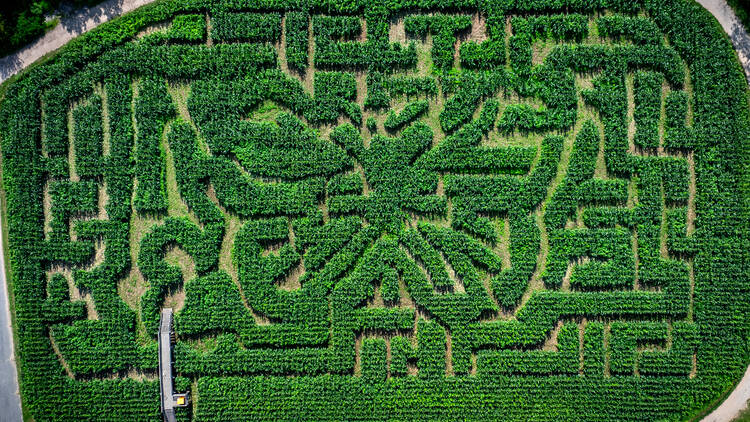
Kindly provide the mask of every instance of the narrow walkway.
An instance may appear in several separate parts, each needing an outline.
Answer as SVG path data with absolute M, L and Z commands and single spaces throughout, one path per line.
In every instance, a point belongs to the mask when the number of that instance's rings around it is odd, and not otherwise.
M 159 348 L 159 362 L 160 384 L 161 408 L 165 422 L 176 422 L 173 380 L 172 347 L 172 322 L 173 316 L 171 308 L 162 309 L 161 316 L 158 342 Z
M 15 53 L 0 59 L 0 84 L 4 81 L 47 54 L 61 47 L 69 41 L 82 33 L 90 30 L 103 23 L 146 4 L 153 2 L 155 0 L 109 0 L 90 8 L 84 7 L 72 16 L 63 17 L 57 26 L 35 42 Z

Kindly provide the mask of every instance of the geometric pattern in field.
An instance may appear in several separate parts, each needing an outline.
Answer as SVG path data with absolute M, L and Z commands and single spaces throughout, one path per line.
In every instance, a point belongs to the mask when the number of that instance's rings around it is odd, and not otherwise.
M 434 376 L 482 373 L 691 374 L 696 327 L 691 323 L 689 249 L 690 152 L 693 141 L 688 121 L 684 66 L 648 18 L 563 15 L 510 17 L 489 24 L 477 15 L 413 14 L 396 20 L 369 39 L 360 17 L 223 11 L 210 15 L 183 15 L 133 43 L 154 52 L 142 56 L 204 59 L 225 49 L 253 55 L 234 76 L 192 79 L 182 63 L 164 62 L 154 73 L 137 74 L 150 66 L 137 59 L 127 64 L 133 77 L 71 78 L 44 94 L 42 121 L 49 173 L 45 190 L 45 235 L 51 252 L 47 283 L 61 293 L 48 301 L 72 322 L 51 325 L 51 338 L 73 377 L 137 366 L 141 348 L 154 341 L 160 307 L 166 302 L 177 308 L 178 372 L 191 376 L 223 373 L 312 375 L 331 372 L 382 378 L 407 375 Z M 506 36 L 510 67 L 491 71 L 485 59 L 504 54 Z M 127 314 L 137 314 L 140 345 L 132 329 L 111 333 L 109 324 L 132 324 Z M 379 42 L 391 73 L 365 54 Z M 587 59 L 592 56 L 612 62 L 599 71 Z M 646 36 L 626 33 L 628 26 L 654 29 Z M 114 172 L 134 160 L 134 175 Z M 101 356 L 124 346 L 133 354 Z M 85 301 L 66 298 L 65 284 Z M 453 67 L 473 69 L 451 79 Z M 613 337 L 605 349 L 605 332 Z
M 192 389 L 196 400 L 193 416 L 234 418 L 238 414 L 211 414 L 222 400 L 207 392 L 241 389 L 226 396 L 254 394 L 235 377 L 356 377 L 363 389 L 395 384 L 397 378 L 442 382 L 460 378 L 497 379 L 582 379 L 584 383 L 688 383 L 699 374 L 700 327 L 695 318 L 696 186 L 693 80 L 684 61 L 648 13 L 524 12 L 412 10 L 393 14 L 375 7 L 361 14 L 260 11 L 221 5 L 184 11 L 141 30 L 135 38 L 92 58 L 70 75 L 50 81 L 32 97 L 38 141 L 34 157 L 41 183 L 28 186 L 45 225 L 28 229 L 44 239 L 23 250 L 42 266 L 45 283 L 35 313 L 66 378 L 63 386 L 129 377 L 154 386 L 157 362 L 156 339 L 160 307 L 174 307 L 177 342 L 174 353 L 178 390 Z

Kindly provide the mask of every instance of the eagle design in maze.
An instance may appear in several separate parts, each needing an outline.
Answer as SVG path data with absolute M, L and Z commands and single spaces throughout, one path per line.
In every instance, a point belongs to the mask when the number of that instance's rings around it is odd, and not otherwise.
M 158 71 L 140 77 L 82 81 L 73 78 L 56 89 L 88 88 L 72 106 L 45 103 L 47 132 L 71 132 L 47 152 L 61 169 L 48 180 L 48 243 L 56 244 L 62 265 L 50 267 L 51 284 L 72 283 L 86 294 L 85 301 L 59 301 L 78 317 L 72 324 L 52 325 L 52 338 L 75 376 L 138 365 L 142 352 L 132 329 L 142 323 L 142 342 L 151 342 L 165 298 L 174 301 L 177 335 L 188 340 L 210 335 L 218 346 L 205 353 L 186 344 L 176 350 L 177 371 L 186 374 L 352 374 L 377 377 L 501 373 L 547 374 L 604 372 L 603 321 L 634 315 L 649 322 L 612 322 L 607 372 L 691 374 L 696 334 L 690 315 L 689 230 L 692 132 L 686 121 L 690 95 L 683 90 L 686 73 L 679 57 L 658 35 L 617 34 L 611 18 L 575 14 L 519 17 L 490 22 L 475 15 L 410 15 L 369 33 L 358 16 L 311 16 L 313 59 L 300 70 L 277 61 L 299 46 L 289 45 L 290 17 L 283 35 L 280 14 L 219 12 L 213 20 L 214 49 L 187 44 L 171 29 L 146 35 L 121 49 L 150 48 L 147 58 L 127 64 L 135 75 L 168 48 L 182 48 L 185 61 L 223 53 L 227 50 L 249 51 L 267 60 L 244 61 L 223 78 L 192 78 L 167 59 Z M 109 172 L 119 148 L 113 142 L 134 142 L 135 181 Z M 502 55 L 507 21 L 509 68 L 487 71 L 488 61 L 469 61 L 475 55 Z M 634 44 L 605 43 L 589 32 L 591 25 Z M 144 293 L 127 306 L 118 293 L 124 284 Z M 468 71 L 437 77 L 438 70 L 457 64 Z M 348 56 L 360 57 L 347 72 L 324 70 L 347 64 Z M 383 55 L 379 64 L 364 52 L 377 46 Z M 133 262 L 130 274 L 115 267 L 127 264 L 128 248 Z M 258 27 L 245 34 L 237 23 L 248 21 Z M 642 352 L 636 344 L 653 344 L 656 350 Z M 125 128 L 132 102 L 133 130 Z M 124 274 L 131 279 L 116 281 L 107 276 Z M 131 353 L 109 354 L 122 346 Z M 116 338 L 105 347 L 96 341 Z

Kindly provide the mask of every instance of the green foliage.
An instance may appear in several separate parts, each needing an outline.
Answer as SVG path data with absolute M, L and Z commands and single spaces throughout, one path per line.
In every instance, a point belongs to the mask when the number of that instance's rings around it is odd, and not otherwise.
M 543 351 L 539 350 L 525 351 L 510 350 L 494 351 L 481 351 L 477 358 L 477 367 L 487 374 L 530 374 L 539 375 L 562 374 L 574 375 L 579 373 L 579 328 L 577 324 L 568 323 L 563 325 L 557 334 L 557 351 Z
M 212 21 L 213 26 L 211 34 L 211 37 L 217 41 L 236 41 L 259 42 L 275 42 L 280 38 L 281 30 L 281 15 L 277 13 L 263 14 L 265 13 L 220 13 L 214 15 Z
M 415 96 L 420 94 L 424 94 L 428 96 L 433 96 L 437 95 L 438 91 L 437 85 L 434 78 L 428 77 L 418 77 L 394 76 L 387 80 L 387 85 L 389 93 L 394 96 L 403 95 L 407 97 Z
M 317 15 L 313 17 L 313 34 L 315 38 L 315 48 L 314 65 L 320 69 L 352 69 L 387 70 L 402 69 L 412 67 L 416 64 L 416 46 L 411 42 L 405 49 L 400 43 L 388 43 L 387 20 L 387 12 L 381 8 L 374 8 L 368 12 L 367 21 L 368 34 L 366 42 L 355 41 L 355 37 L 360 36 L 362 31 L 361 20 L 355 16 L 331 16 Z
M 179 414 L 180 419 L 217 420 L 465 420 L 672 420 L 690 418 L 722 394 L 746 367 L 748 316 L 747 109 L 746 84 L 719 29 L 697 5 L 682 1 L 389 2 L 261 1 L 251 7 L 236 0 L 166 1 L 147 6 L 86 34 L 10 85 L 0 107 L 0 128 L 10 267 L 24 402 L 35 420 L 157 420 L 159 387 L 147 376 L 157 369 L 155 334 L 161 307 L 175 307 L 175 386 L 192 392 L 196 406 Z M 429 42 L 434 69 L 417 68 L 417 44 Z M 395 40 L 391 29 L 402 19 L 409 41 Z M 140 38 L 136 34 L 159 22 L 168 28 Z
M 367 129 L 372 133 L 375 133 L 377 130 L 377 122 L 375 118 L 371 116 L 367 118 L 366 125 Z
M 45 21 L 45 14 L 52 12 L 59 2 L 53 0 L 51 3 L 45 0 L 37 1 L 24 0 L 20 1 L 6 2 L 0 6 L 0 55 L 5 55 L 21 47 L 42 35 L 53 26 L 55 21 L 51 21 L 51 25 Z M 99 1 L 90 1 L 91 6 Z M 79 0 L 74 3 L 80 3 Z
M 73 114 L 74 126 L 75 169 L 78 176 L 86 178 L 101 176 L 103 172 L 102 148 L 103 138 L 102 115 L 102 105 L 100 96 L 92 99 L 90 104 L 76 108 Z
M 465 15 L 454 16 L 442 15 L 425 16 L 425 15 L 407 16 L 404 21 L 405 31 L 423 38 L 428 34 L 433 35 L 433 44 L 431 52 L 431 56 L 434 64 L 439 70 L 446 70 L 452 67 L 454 63 L 454 45 L 456 41 L 456 34 L 471 28 L 471 19 Z
M 309 15 L 302 12 L 289 12 L 286 16 L 286 52 L 288 65 L 292 68 L 302 71 L 306 69 L 308 65 L 308 29 Z
M 426 113 L 429 107 L 429 103 L 424 100 L 418 100 L 407 104 L 401 112 L 397 114 L 391 110 L 388 115 L 384 123 L 385 128 L 390 131 L 395 131 L 413 121 Z
M 319 175 L 326 176 L 339 172 L 344 168 L 351 165 L 351 160 L 338 148 L 329 142 L 318 139 L 314 132 L 305 128 L 297 118 L 285 113 L 277 117 L 277 124 L 259 124 L 252 127 L 251 134 L 248 142 L 234 150 L 238 160 L 245 170 L 252 174 L 269 177 L 280 177 L 286 179 L 294 179 Z
M 195 336 L 203 333 L 215 331 L 230 332 L 241 332 L 255 323 L 249 313 L 237 313 L 243 306 L 239 292 L 227 274 L 220 272 L 216 272 L 200 278 L 195 279 L 186 284 L 186 296 L 185 305 L 175 322 L 175 330 L 181 336 Z
M 168 37 L 175 40 L 182 40 L 190 42 L 196 42 L 204 40 L 207 34 L 205 17 L 201 15 L 180 15 L 175 17 L 167 33 Z
M 134 207 L 141 212 L 159 213 L 165 211 L 167 207 L 164 176 L 165 171 L 164 152 L 161 144 L 162 132 L 167 121 L 175 115 L 175 109 L 167 94 L 166 81 L 151 77 L 143 80 L 138 88 L 140 94 L 136 103 L 134 112 L 137 128 L 136 155 L 136 171 L 138 182 L 134 203 Z
M 588 34 L 588 17 L 578 14 L 567 14 L 565 15 L 533 16 L 526 18 L 512 18 L 511 24 L 514 34 L 524 34 L 529 36 L 534 40 L 543 40 L 549 38 L 560 40 L 576 41 L 581 42 Z
M 686 126 L 687 113 L 688 109 L 688 96 L 682 91 L 675 92 L 670 92 L 666 99 L 665 106 L 665 110 L 666 116 L 664 142 L 666 148 L 679 149 L 683 150 L 695 148 L 695 137 L 692 128 Z
M 635 107 L 634 112 L 634 116 L 636 124 L 636 131 L 634 140 L 634 144 L 642 148 L 657 148 L 659 145 L 659 125 L 661 113 L 662 93 L 662 87 L 663 79 L 662 75 L 655 73 L 638 72 L 635 76 L 634 85 Z
M 630 39 L 633 43 L 641 45 L 648 44 L 653 44 L 657 45 L 661 42 L 660 31 L 653 21 L 645 18 L 617 15 L 612 16 L 604 16 L 597 19 L 596 22 L 599 36 L 605 38 L 610 38 L 617 40 Z

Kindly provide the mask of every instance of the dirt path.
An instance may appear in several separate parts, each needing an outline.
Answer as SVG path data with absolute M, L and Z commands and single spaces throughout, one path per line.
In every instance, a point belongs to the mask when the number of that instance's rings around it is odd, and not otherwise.
M 750 36 L 740 21 L 729 6 L 725 0 L 695 0 L 715 16 L 731 40 L 734 47 L 738 54 L 739 60 L 743 67 L 747 78 L 750 84 Z
M 72 15 L 63 17 L 55 28 L 33 43 L 15 53 L 0 59 L 0 83 L 7 79 L 45 55 L 59 48 L 75 37 L 117 16 L 154 1 L 155 0 L 109 0 L 90 8 L 82 8 Z

